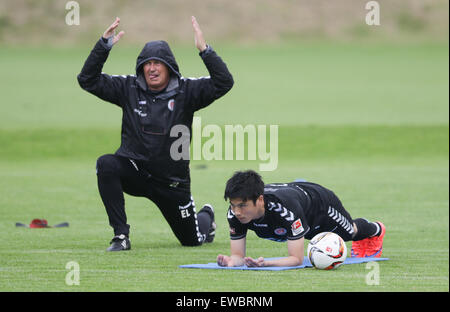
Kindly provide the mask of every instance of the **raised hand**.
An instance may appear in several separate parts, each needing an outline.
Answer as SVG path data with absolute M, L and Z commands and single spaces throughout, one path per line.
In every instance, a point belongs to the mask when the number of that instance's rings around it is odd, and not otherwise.
M 123 36 L 125 32 L 124 31 L 120 31 L 116 36 L 115 33 L 115 29 L 119 26 L 120 22 L 120 18 L 118 17 L 116 17 L 115 21 L 110 25 L 104 33 L 102 37 L 106 39 L 109 38 L 112 36 L 113 36 L 112 42 L 113 46 L 117 41 L 119 41 L 122 36 Z
M 203 34 L 197 21 L 195 17 L 193 15 L 191 18 L 192 24 L 194 31 L 194 38 L 195 44 L 198 49 L 200 52 L 204 51 L 207 47 Z

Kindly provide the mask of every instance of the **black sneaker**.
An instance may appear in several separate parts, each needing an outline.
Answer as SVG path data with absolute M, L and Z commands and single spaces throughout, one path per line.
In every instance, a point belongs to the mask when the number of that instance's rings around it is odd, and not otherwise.
M 215 237 L 215 231 L 217 226 L 215 222 L 214 211 L 213 207 L 209 204 L 205 204 L 201 210 L 199 212 L 204 211 L 210 214 L 210 215 L 212 219 L 211 225 L 207 236 L 206 237 L 204 242 L 209 243 L 213 242 L 213 241 Z
M 130 250 L 131 248 L 130 240 L 129 239 L 126 235 L 122 234 L 120 235 L 118 235 L 114 236 L 110 243 L 112 245 L 106 249 L 108 250 L 106 251 L 115 251 Z

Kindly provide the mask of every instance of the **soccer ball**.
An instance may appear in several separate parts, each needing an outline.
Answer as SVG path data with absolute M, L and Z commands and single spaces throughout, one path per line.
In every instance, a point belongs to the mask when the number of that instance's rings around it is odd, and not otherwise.
M 338 235 L 334 233 L 330 232 L 323 232 L 318 234 L 312 238 L 308 245 L 307 252 L 308 257 L 311 263 L 315 268 L 320 269 L 328 270 L 333 269 L 341 265 L 345 260 L 347 256 L 347 248 L 343 239 Z

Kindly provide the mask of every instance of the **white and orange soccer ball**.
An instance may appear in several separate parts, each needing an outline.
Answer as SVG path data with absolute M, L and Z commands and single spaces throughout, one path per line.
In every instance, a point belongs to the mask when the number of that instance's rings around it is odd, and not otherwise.
M 311 240 L 308 245 L 307 251 L 307 255 L 311 263 L 315 268 L 319 269 L 328 270 L 336 268 L 342 264 L 345 260 L 347 256 L 347 249 L 346 245 L 344 241 L 340 236 L 335 233 L 329 232 L 323 232 L 314 236 Z

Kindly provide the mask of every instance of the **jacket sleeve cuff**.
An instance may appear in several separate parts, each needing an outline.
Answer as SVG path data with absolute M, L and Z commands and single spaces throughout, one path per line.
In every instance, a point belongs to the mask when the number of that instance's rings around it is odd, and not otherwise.
M 198 54 L 202 57 L 202 58 L 214 52 L 213 48 L 211 46 L 207 45 L 207 48 Z
M 107 38 L 105 38 L 102 36 L 99 41 L 101 46 L 105 48 L 107 50 L 111 50 L 113 45 L 113 36 L 111 36 Z

